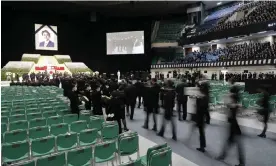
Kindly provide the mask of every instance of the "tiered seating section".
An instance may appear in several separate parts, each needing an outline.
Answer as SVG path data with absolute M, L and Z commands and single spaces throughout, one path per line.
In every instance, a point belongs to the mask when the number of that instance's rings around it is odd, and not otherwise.
M 171 164 L 171 150 L 166 144 L 149 149 L 147 155 L 140 158 L 139 153 L 139 141 L 138 134 L 134 132 L 130 132 L 119 135 L 118 124 L 113 122 L 104 122 L 103 116 L 91 116 L 88 114 L 81 113 L 79 118 L 77 114 L 70 114 L 67 103 L 60 97 L 63 90 L 53 86 L 37 87 L 14 86 L 2 88 L 1 112 L 2 146 L 2 164 L 12 164 L 28 166 L 62 166 L 60 165 L 83 166 L 94 165 L 97 163 L 112 161 L 119 159 L 120 166 L 121 164 L 121 156 L 128 156 L 137 153 L 137 160 L 124 164 L 121 166 L 133 165 L 141 165 L 141 163 L 147 166 L 161 165 L 161 163 L 166 163 Z
M 154 42 L 164 42 L 162 43 L 169 42 L 175 42 L 180 38 L 181 34 L 181 32 L 185 26 L 183 23 L 173 23 L 164 21 L 160 21 L 159 28 L 156 38 Z
M 206 30 L 201 31 L 197 31 L 197 32 L 196 36 L 208 34 L 208 33 L 221 31 L 229 29 L 234 28 L 240 27 L 252 24 L 260 23 L 265 22 L 276 19 L 276 2 L 274 1 L 257 1 L 259 2 L 254 2 L 250 3 L 245 6 L 232 11 L 231 14 L 226 15 L 226 16 L 219 21 L 215 26 Z M 239 20 L 237 20 L 226 22 L 226 21 L 234 12 L 239 11 L 245 11 L 253 8 L 255 8 L 250 14 L 243 18 Z
M 256 60 L 271 59 L 276 58 L 276 45 L 275 43 L 271 45 L 270 45 L 269 41 L 265 43 L 247 43 L 228 46 L 225 48 L 221 49 L 217 49 L 213 51 L 209 50 L 210 51 L 198 51 L 192 52 L 188 54 L 184 57 L 178 57 L 172 61 L 174 62 L 172 63 L 193 63 L 214 62 L 223 62 L 227 61 L 248 60 Z M 164 62 L 163 64 L 167 63 L 171 63 L 169 62 Z M 161 64 L 163 63 L 159 63 L 157 64 Z
M 220 84 L 216 84 L 210 85 L 211 89 L 210 100 L 210 104 L 215 107 L 217 106 L 221 106 L 225 105 L 225 102 L 226 96 L 224 95 L 228 93 L 230 89 L 230 85 L 223 85 L 223 83 Z M 244 108 L 249 109 L 253 109 L 260 108 L 257 102 L 262 96 L 261 94 L 249 94 L 249 93 L 244 91 L 244 86 L 240 86 L 241 92 L 240 91 L 240 96 L 241 100 L 240 103 Z M 270 96 L 270 101 L 269 101 L 271 109 L 274 110 L 275 110 L 276 106 L 276 95 L 272 96 Z

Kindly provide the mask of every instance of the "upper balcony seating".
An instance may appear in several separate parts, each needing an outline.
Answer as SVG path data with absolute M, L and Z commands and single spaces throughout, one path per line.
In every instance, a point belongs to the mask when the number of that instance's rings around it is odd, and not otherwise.
M 179 37 L 180 39 L 181 33 L 185 25 L 182 23 L 172 23 L 164 21 L 161 21 L 160 23 L 158 32 L 156 38 L 154 42 L 176 42 Z
M 205 18 L 204 20 L 205 22 L 208 21 L 215 20 L 225 16 L 231 13 L 233 13 L 233 11 L 234 11 L 241 6 L 239 5 L 241 4 L 236 4 L 232 6 L 227 8 L 221 9 L 217 11 L 212 13 Z

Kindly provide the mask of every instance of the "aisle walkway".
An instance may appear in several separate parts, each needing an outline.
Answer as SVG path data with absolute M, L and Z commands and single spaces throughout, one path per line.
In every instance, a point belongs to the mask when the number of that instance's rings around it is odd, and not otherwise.
M 206 127 L 206 136 L 207 144 L 206 153 L 199 153 L 196 149 L 199 145 L 198 131 L 195 130 L 189 142 L 185 141 L 187 137 L 190 132 L 190 127 L 194 124 L 188 121 L 182 122 L 177 121 L 177 127 L 178 141 L 176 142 L 171 139 L 171 129 L 170 124 L 167 125 L 167 129 L 165 134 L 165 138 L 159 137 L 156 134 L 156 133 L 150 130 L 146 130 L 141 127 L 144 121 L 144 113 L 142 109 L 136 109 L 135 112 L 134 121 L 127 120 L 128 127 L 132 130 L 137 131 L 139 135 L 155 143 L 160 144 L 166 141 L 172 148 L 173 152 L 179 155 L 179 159 L 184 162 L 188 160 L 197 165 L 202 166 L 224 166 L 233 165 L 237 164 L 236 148 L 231 149 L 228 156 L 224 162 L 218 161 L 214 159 L 218 154 L 227 137 L 226 132 L 227 123 L 217 120 L 212 119 L 211 124 Z M 274 166 L 276 162 L 276 133 L 270 132 L 267 133 L 267 138 L 263 139 L 255 136 L 260 133 L 260 130 L 247 127 L 242 127 L 242 131 L 244 134 L 243 138 L 246 155 L 246 165 L 251 166 Z M 146 141 L 142 141 L 139 143 L 143 146 L 147 147 L 152 146 Z M 161 115 L 158 115 L 158 128 L 160 128 L 162 117 Z M 180 163 L 181 166 L 188 165 L 185 163 Z M 148 126 L 152 127 L 152 123 Z M 179 166 L 177 165 L 173 164 L 173 166 Z

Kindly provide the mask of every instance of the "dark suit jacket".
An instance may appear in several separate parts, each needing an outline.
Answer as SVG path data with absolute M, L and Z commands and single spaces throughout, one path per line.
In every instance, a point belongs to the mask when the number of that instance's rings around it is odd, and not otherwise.
M 50 40 L 46 46 L 47 47 L 54 47 L 54 42 L 51 41 Z M 39 43 L 39 47 L 44 47 L 45 42 L 44 41 Z
M 128 85 L 125 89 L 124 93 L 125 91 L 126 100 L 126 104 L 135 104 L 137 95 L 136 92 L 136 87 L 133 85 Z

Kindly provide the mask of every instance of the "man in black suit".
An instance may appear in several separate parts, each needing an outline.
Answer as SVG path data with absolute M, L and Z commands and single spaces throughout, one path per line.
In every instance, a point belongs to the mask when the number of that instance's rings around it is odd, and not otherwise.
M 188 96 L 184 94 L 184 91 L 185 87 L 189 87 L 188 86 L 186 82 L 186 79 L 182 79 L 182 82 L 181 83 L 177 85 L 176 89 L 177 97 L 177 106 L 179 118 L 179 121 L 181 121 L 181 107 L 182 105 L 183 113 L 183 117 L 182 115 L 183 120 L 186 120 L 187 116 L 187 104 Z
M 80 102 L 78 97 L 77 86 L 76 84 L 71 84 L 71 89 L 68 93 L 68 97 L 70 101 L 70 105 L 71 111 L 73 114 L 78 114 L 78 116 L 80 111 L 78 106 L 80 105 Z
M 130 119 L 133 120 L 134 112 L 134 111 L 136 100 L 137 95 L 136 94 L 136 87 L 134 85 L 133 86 L 131 82 L 128 82 L 128 84 L 124 91 L 125 92 L 126 102 L 127 113 L 129 116 L 129 106 L 131 110 L 130 117 Z
M 175 91 L 173 87 L 173 83 L 170 79 L 167 84 L 168 84 L 166 88 L 164 90 L 164 105 L 165 111 L 163 120 L 162 127 L 159 133 L 157 134 L 162 137 L 163 137 L 165 130 L 166 124 L 167 122 L 165 121 L 171 121 L 172 125 L 172 135 L 173 135 L 172 139 L 176 141 L 177 139 L 176 134 L 175 123 L 173 117 L 173 110 L 175 103 Z
M 141 104 L 142 93 L 143 89 L 143 85 L 140 79 L 139 78 L 135 84 L 136 90 L 137 90 L 138 104 L 138 108 L 140 108 Z
M 160 90 L 161 88 L 159 84 L 157 84 L 157 81 L 154 77 L 152 80 L 151 78 L 152 91 L 153 95 L 152 93 L 152 98 L 153 110 L 156 115 L 158 113 L 159 105 L 159 98 Z

